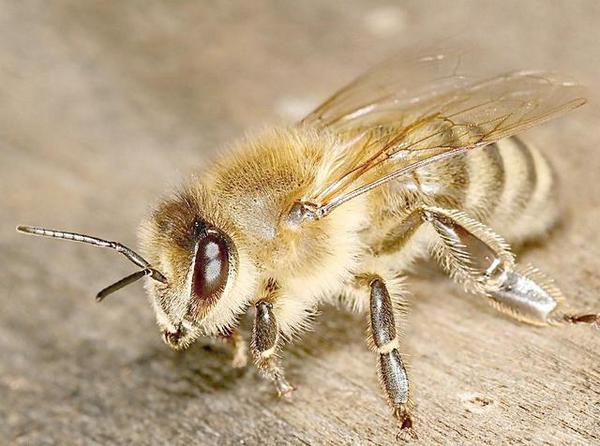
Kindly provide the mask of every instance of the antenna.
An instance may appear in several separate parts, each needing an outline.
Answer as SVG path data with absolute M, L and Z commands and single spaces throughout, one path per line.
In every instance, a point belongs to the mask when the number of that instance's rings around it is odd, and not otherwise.
M 31 226 L 21 225 L 16 228 L 18 232 L 33 235 L 72 241 L 115 250 L 123 255 L 142 269 L 124 278 L 105 288 L 98 293 L 96 297 L 97 301 L 101 301 L 107 296 L 145 276 L 149 276 L 158 282 L 166 284 L 167 280 L 162 273 L 155 269 L 140 255 L 131 249 L 118 242 L 110 241 L 83 234 Z

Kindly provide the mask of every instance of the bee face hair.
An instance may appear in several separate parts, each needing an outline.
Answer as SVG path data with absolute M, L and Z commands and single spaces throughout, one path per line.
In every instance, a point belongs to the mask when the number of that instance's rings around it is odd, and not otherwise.
M 245 307 L 253 288 L 255 268 L 246 255 L 240 251 L 236 242 L 239 237 L 237 230 L 203 188 L 198 187 L 181 192 L 160 204 L 141 226 L 140 236 L 143 252 L 153 264 L 159 265 L 169 279 L 169 286 L 148 282 L 148 288 L 159 325 L 168 344 L 175 348 L 184 348 L 200 335 L 222 333 L 236 321 L 236 317 Z M 241 261 L 246 268 L 240 268 Z

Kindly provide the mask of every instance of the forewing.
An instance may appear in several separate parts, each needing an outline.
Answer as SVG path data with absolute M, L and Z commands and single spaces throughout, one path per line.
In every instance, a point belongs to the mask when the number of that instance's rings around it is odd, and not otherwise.
M 317 109 L 312 120 L 344 137 L 357 134 L 370 136 L 361 139 L 362 146 L 355 149 L 354 162 L 334 178 L 313 197 L 324 215 L 338 205 L 373 188 L 436 160 L 489 144 L 555 117 L 585 103 L 582 88 L 571 81 L 553 74 L 533 72 L 515 72 L 482 81 L 473 81 L 464 76 L 450 76 L 438 81 L 437 87 L 429 89 L 421 88 L 422 96 L 406 97 L 403 92 L 401 99 L 391 93 L 380 94 L 381 88 L 370 89 L 377 85 L 372 74 L 366 77 L 366 85 L 358 81 L 336 98 Z M 357 150 L 369 155 L 362 158 L 356 156 Z M 372 177 L 375 168 L 382 174 L 378 177 Z
M 374 67 L 335 93 L 301 121 L 304 124 L 319 127 L 336 127 L 390 105 L 400 109 L 416 100 L 420 100 L 469 83 L 469 77 L 461 73 L 461 68 L 468 52 L 454 48 L 434 47 L 424 50 L 414 51 L 408 50 Z

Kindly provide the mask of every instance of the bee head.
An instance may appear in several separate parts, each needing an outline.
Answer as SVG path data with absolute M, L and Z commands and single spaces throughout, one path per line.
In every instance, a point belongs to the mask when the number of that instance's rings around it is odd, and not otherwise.
M 221 209 L 201 190 L 182 192 L 173 198 L 162 202 L 142 225 L 140 235 L 143 252 L 150 263 L 156 267 L 167 279 L 166 283 L 147 281 L 148 290 L 164 340 L 167 344 L 176 349 L 185 348 L 200 335 L 225 334 L 248 303 L 252 295 L 252 283 L 257 275 L 253 265 L 239 248 L 237 233 L 234 226 L 224 217 Z

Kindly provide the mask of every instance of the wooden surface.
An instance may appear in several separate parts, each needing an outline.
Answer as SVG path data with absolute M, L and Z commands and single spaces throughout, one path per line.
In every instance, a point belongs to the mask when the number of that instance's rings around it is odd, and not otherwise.
M 136 225 L 155 200 L 221 146 L 248 128 L 296 119 L 329 92 L 387 54 L 411 42 L 428 42 L 455 35 L 496 48 L 482 64 L 511 59 L 523 68 L 545 67 L 570 74 L 589 85 L 589 104 L 582 110 L 527 135 L 542 147 L 559 168 L 567 210 L 563 224 L 546 243 L 530 247 L 522 256 L 553 276 L 579 308 L 600 310 L 600 185 L 600 4 L 596 2 L 360 2 L 201 2 L 0 1 L 0 444 L 36 445 L 41 444 L 356 445 L 393 444 L 395 428 L 377 385 L 373 356 L 364 346 L 364 319 L 326 307 L 314 331 L 289 348 L 284 357 L 290 378 L 299 388 L 291 402 L 279 401 L 253 370 L 231 370 L 227 348 L 203 340 L 185 353 L 173 353 L 162 343 L 141 286 L 133 286 L 97 305 L 91 297 L 102 287 L 133 269 L 117 255 L 87 247 L 17 236 L 13 227 L 18 223 L 39 224 L 88 232 L 134 245 Z M 406 336 L 416 408 L 417 444 L 490 444 L 600 445 L 600 333 L 585 327 L 542 329 L 520 325 L 498 315 L 482 301 L 464 295 L 444 279 L 412 280 L 413 303 Z

